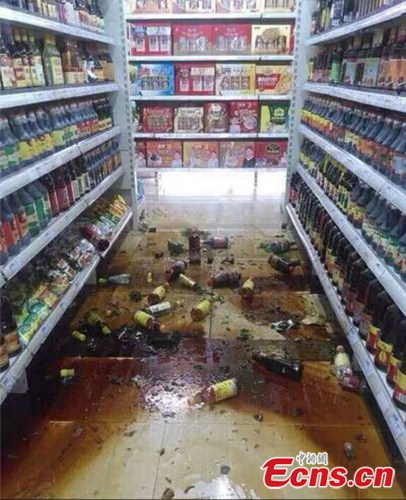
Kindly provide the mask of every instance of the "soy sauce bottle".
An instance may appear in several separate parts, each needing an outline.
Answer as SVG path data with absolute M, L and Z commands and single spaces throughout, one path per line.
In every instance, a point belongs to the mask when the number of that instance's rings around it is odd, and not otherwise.
M 15 214 L 12 211 L 9 203 L 7 198 L 2 199 L 0 204 L 1 210 L 1 219 L 3 232 L 8 252 L 10 256 L 17 255 L 21 250 L 21 243 L 18 229 L 18 225 Z
M 10 205 L 13 212 L 16 218 L 21 245 L 22 247 L 26 246 L 30 243 L 31 239 L 30 233 L 29 233 L 27 217 L 23 206 L 16 191 L 10 197 Z
M 374 279 L 369 282 L 366 293 L 365 302 L 365 306 L 361 311 L 359 317 L 359 324 L 354 323 L 359 329 L 359 333 L 362 339 L 366 339 L 369 331 L 370 326 L 372 322 L 376 303 L 378 296 L 384 289 L 380 283 L 378 279 Z M 354 318 L 357 316 L 354 312 Z
M 390 386 L 394 386 L 396 381 L 398 372 L 402 357 L 402 353 L 404 352 L 406 345 L 406 318 L 404 317 L 397 325 L 394 334 L 394 339 L 392 352 L 390 358 L 389 364 L 387 370 L 387 380 Z
M 393 305 L 393 301 L 387 292 L 384 290 L 377 295 L 376 299 L 375 308 L 373 312 L 372 320 L 368 331 L 366 343 L 366 347 L 371 354 L 375 354 L 376 350 L 377 342 L 379 338 L 384 316 L 388 307 Z
M 374 361 L 379 370 L 386 371 L 389 364 L 390 358 L 392 352 L 394 339 L 394 334 L 398 324 L 402 319 L 402 314 L 397 305 L 393 304 L 386 309 L 380 333 L 379 332 Z

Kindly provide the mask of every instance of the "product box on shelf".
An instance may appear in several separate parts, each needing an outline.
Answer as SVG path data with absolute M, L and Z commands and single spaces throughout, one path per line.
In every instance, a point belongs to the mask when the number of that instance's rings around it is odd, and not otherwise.
M 126 0 L 127 8 L 128 13 L 172 13 L 172 0 Z
M 258 101 L 235 101 L 230 103 L 229 108 L 229 133 L 253 133 L 257 131 L 258 121 Z
M 174 133 L 198 133 L 203 132 L 204 128 L 204 106 L 181 106 L 174 109 Z
M 219 145 L 220 168 L 254 168 L 256 160 L 255 149 L 255 141 L 221 141 Z
M 292 89 L 292 69 L 290 65 L 256 65 L 256 93 L 259 94 L 286 95 L 290 94 Z
M 183 144 L 183 156 L 184 166 L 188 168 L 218 168 L 219 162 L 218 143 L 215 141 L 185 141 Z
M 256 141 L 256 168 L 267 168 L 274 167 L 287 168 L 287 160 L 286 156 L 287 152 L 288 141 Z
M 247 24 L 216 24 L 213 28 L 213 54 L 236 54 L 234 55 L 243 54 L 251 54 L 251 25 Z
M 216 95 L 242 94 L 255 94 L 255 64 L 248 64 L 227 63 L 223 64 L 216 64 Z
M 227 132 L 228 128 L 228 123 L 229 119 L 228 114 L 228 103 L 205 103 L 204 108 L 204 112 L 205 132 L 210 133 L 223 133 Z
M 215 91 L 215 65 L 211 63 L 177 63 L 175 66 L 175 91 L 176 95 L 213 95 Z
M 164 140 L 166 141 L 147 141 L 146 145 L 147 159 L 147 168 L 183 168 L 182 153 L 182 142 L 180 141 Z
M 280 54 L 290 54 L 293 49 L 293 33 L 291 25 L 253 25 L 252 28 L 251 45 L 253 54 L 271 54 L 275 55 Z
M 142 22 L 140 23 L 132 22 L 127 23 L 127 35 L 129 55 L 131 56 L 142 55 L 170 55 L 172 52 L 172 43 L 171 26 L 169 23 L 161 22 Z
M 147 151 L 146 142 L 142 141 L 135 141 L 135 168 L 137 169 L 146 168 L 147 166 Z
M 189 55 L 198 54 L 203 55 L 212 54 L 213 46 L 213 29 L 211 24 L 173 24 L 173 47 L 175 55 Z
M 263 0 L 263 12 L 268 13 L 280 13 L 284 12 L 285 13 L 294 12 L 296 7 L 296 0 Z
M 173 131 L 173 108 L 169 106 L 144 106 L 142 109 L 142 126 L 143 132 L 150 133 L 168 133 Z
M 214 13 L 216 6 L 216 0 L 172 0 L 172 13 Z
M 262 8 L 262 0 L 216 0 L 216 11 L 219 13 L 238 13 L 243 14 L 260 12 Z
M 260 122 L 260 132 L 274 132 L 272 133 L 286 132 L 288 131 L 289 123 L 289 111 L 290 107 L 289 103 L 274 103 L 270 103 L 261 105 Z
M 173 95 L 174 89 L 174 66 L 170 63 L 153 63 L 149 64 L 139 63 L 134 63 L 129 65 L 130 80 L 132 88 L 132 95 Z
M 142 113 L 140 104 L 134 101 L 131 101 L 131 110 L 132 120 L 133 132 L 141 132 L 142 130 Z

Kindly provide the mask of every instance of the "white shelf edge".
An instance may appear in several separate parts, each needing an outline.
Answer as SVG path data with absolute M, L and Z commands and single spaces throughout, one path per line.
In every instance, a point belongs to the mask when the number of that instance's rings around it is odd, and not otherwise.
M 293 61 L 294 55 L 254 55 L 250 54 L 244 55 L 196 55 L 190 54 L 192 55 L 168 55 L 146 56 L 128 56 L 128 62 L 149 62 L 153 63 L 160 62 L 213 62 L 258 62 Z
M 106 43 L 104 44 L 114 45 L 114 39 L 101 33 L 84 28 L 78 27 L 71 25 L 61 23 L 50 18 L 43 17 L 20 9 L 14 9 L 4 6 L 0 6 L 0 21 L 5 21 L 28 27 L 35 28 L 52 32 L 56 34 L 67 35 L 76 38 L 93 42 Z
M 18 91 L 0 92 L 0 108 L 1 110 L 22 106 L 26 106 L 58 100 L 83 97 L 87 96 L 118 91 L 118 85 L 112 81 L 108 83 L 87 84 L 76 86 L 73 85 L 60 88 L 45 88 L 40 90 L 32 89 L 26 89 Z
M 131 208 L 121 219 L 120 221 L 116 227 L 110 239 L 110 244 L 108 248 L 103 252 L 99 253 L 102 258 L 105 258 L 118 238 L 125 228 L 126 226 L 133 216 L 133 211 Z
M 364 18 L 355 21 L 343 26 L 340 26 L 325 33 L 313 36 L 306 40 L 306 45 L 313 45 L 334 40 L 351 35 L 357 32 L 389 21 L 393 21 L 406 13 L 406 2 L 403 2 L 396 5 L 389 7 Z
M 255 95 L 235 94 L 233 95 L 176 95 L 164 96 L 160 95 L 142 96 L 143 95 L 135 96 L 129 96 L 132 101 L 160 102 L 167 101 L 181 102 L 188 101 L 202 101 L 206 102 L 223 101 L 291 101 L 291 95 L 277 95 L 267 94 Z
M 375 190 L 402 212 L 406 214 L 406 191 L 389 180 L 388 178 L 376 171 L 370 166 L 346 151 L 336 146 L 306 126 L 302 124 L 299 127 L 299 132 L 318 146 Z
M 375 253 L 365 241 L 360 230 L 354 228 L 347 218 L 327 196 L 310 175 L 301 165 L 297 165 L 296 170 L 322 204 L 336 224 L 369 268 L 389 294 L 402 312 L 406 315 L 406 285 L 398 275 L 380 258 Z
M 124 168 L 122 166 L 114 172 L 80 200 L 67 211 L 61 214 L 50 222 L 47 228 L 42 232 L 26 247 L 17 255 L 9 259 L 7 263 L 1 267 L 1 272 L 6 279 L 10 280 L 44 248 L 53 240 L 87 208 L 107 190 L 124 172 Z
M 259 13 L 214 13 L 216 12 L 208 13 L 190 13 L 177 13 L 155 14 L 151 13 L 149 14 L 126 14 L 125 18 L 127 22 L 150 21 L 163 20 L 161 21 L 178 20 L 188 20 L 192 21 L 199 20 L 231 20 L 229 21 L 237 20 L 241 21 L 246 20 L 259 20 L 263 19 L 268 21 L 273 20 L 296 20 L 296 12 L 279 12 L 271 13 L 273 12 Z
M 297 232 L 303 244 L 333 309 L 345 333 L 364 374 L 366 379 L 398 446 L 403 458 L 406 459 L 406 442 L 405 413 L 396 407 L 392 399 L 392 390 L 386 382 L 385 375 L 376 368 L 373 362 L 373 358 L 367 350 L 356 329 L 346 314 L 337 293 L 329 279 L 319 258 L 300 222 L 292 206 L 288 205 L 286 209 L 291 221 Z
M 32 165 L 22 169 L 1 179 L 0 180 L 0 200 L 10 194 L 61 166 L 78 157 L 82 154 L 106 142 L 116 136 L 120 134 L 120 127 L 113 127 L 113 128 L 99 133 L 94 136 L 80 142 L 74 145 L 53 154 L 39 161 Z
M 170 139 L 189 140 L 212 139 L 216 140 L 221 139 L 240 140 L 273 139 L 288 139 L 289 135 L 288 132 L 284 133 L 266 133 L 263 132 L 259 133 L 198 133 L 194 134 L 180 133 L 133 133 L 133 139 L 158 139 L 165 140 Z
M 17 356 L 10 359 L 10 366 L 4 373 L 0 374 L 0 382 L 2 390 L 0 392 L 0 405 L 12 390 L 15 383 L 23 373 L 39 349 L 80 291 L 86 283 L 90 275 L 94 270 L 100 261 L 100 257 L 96 254 L 89 265 L 78 274 L 65 294 L 60 299 L 48 317 L 40 327 L 23 351 Z
M 354 88 L 336 85 L 308 82 L 302 85 L 303 90 L 331 96 L 369 105 L 380 108 L 387 109 L 399 112 L 406 113 L 406 96 L 385 93 L 378 90 L 380 89 L 373 90 Z
M 276 167 L 252 168 L 240 168 L 242 167 L 225 168 L 221 167 L 217 168 L 204 168 L 206 167 L 198 168 L 183 167 L 177 168 L 168 167 L 156 168 L 148 168 L 148 167 L 136 169 L 137 174 L 148 174 L 168 172 L 217 172 L 221 171 L 222 172 L 227 171 L 232 172 L 236 171 L 241 172 L 255 172 L 259 173 L 264 172 L 285 172 L 287 168 L 283 167 L 275 166 Z

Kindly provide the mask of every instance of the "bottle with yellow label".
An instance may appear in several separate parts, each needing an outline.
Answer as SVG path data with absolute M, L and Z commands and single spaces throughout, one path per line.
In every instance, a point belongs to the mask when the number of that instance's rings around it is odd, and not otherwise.
M 386 310 L 382 325 L 377 341 L 375 357 L 375 364 L 381 371 L 386 371 L 390 361 L 390 357 L 392 352 L 394 339 L 394 334 L 397 326 L 403 318 L 401 312 L 396 304 L 389 306 Z
M 96 310 L 91 310 L 86 314 L 84 319 L 85 319 L 86 324 L 92 328 L 94 328 L 99 331 L 104 335 L 108 335 L 112 332 L 111 331 L 103 321 L 102 319 Z
M 188 400 L 189 404 L 191 405 L 203 403 L 208 404 L 214 404 L 229 398 L 236 396 L 238 392 L 238 386 L 236 378 L 232 378 L 212 385 L 204 389 Z
M 47 34 L 44 39 L 44 44 L 43 57 L 46 81 L 48 86 L 60 85 L 64 85 L 64 76 L 63 72 L 61 55 L 56 45 L 55 36 Z
M 367 333 L 366 347 L 369 352 L 375 355 L 378 338 L 379 338 L 380 330 L 386 310 L 393 302 L 386 290 L 381 290 L 383 291 L 379 292 L 376 298 L 375 305 L 373 312 L 372 321 L 370 322 L 369 329 Z
M 134 313 L 133 319 L 136 324 L 141 326 L 149 330 L 154 331 L 161 331 L 162 327 L 158 321 L 150 314 L 144 311 L 139 310 Z
M 163 300 L 166 296 L 167 292 L 169 288 L 169 284 L 165 282 L 165 284 L 159 286 L 154 289 L 152 293 L 149 294 L 147 299 L 149 304 L 152 305 L 157 304 Z
M 398 372 L 402 359 L 402 355 L 405 350 L 406 346 L 406 319 L 404 316 L 402 320 L 398 323 L 394 333 L 394 340 L 392 352 L 390 358 L 389 364 L 387 370 L 387 380 L 390 386 L 394 386 L 396 381 Z
M 240 293 L 243 299 L 248 301 L 253 299 L 255 291 L 255 284 L 253 280 L 253 278 L 250 278 L 245 281 L 240 289 Z
M 201 321 L 211 312 L 213 305 L 214 300 L 212 299 L 204 299 L 200 301 L 198 305 L 193 308 L 192 309 L 190 313 L 191 317 L 193 321 Z

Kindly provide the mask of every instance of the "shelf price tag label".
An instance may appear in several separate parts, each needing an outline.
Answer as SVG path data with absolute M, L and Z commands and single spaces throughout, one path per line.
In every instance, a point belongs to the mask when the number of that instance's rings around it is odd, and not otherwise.
M 393 411 L 388 415 L 387 419 L 390 430 L 391 428 L 392 435 L 396 438 L 397 438 L 402 435 L 405 431 L 405 425 L 401 418 L 400 418 L 398 414 Z
M 14 372 L 9 372 L 11 373 L 8 373 L 6 378 L 2 382 L 4 386 L 7 390 L 9 392 L 12 390 L 16 382 L 16 378 Z
M 374 274 L 378 277 L 382 276 L 385 272 L 385 267 L 382 263 L 378 261 L 378 263 L 377 261 L 373 267 L 373 270 Z
M 386 412 L 391 405 L 388 398 L 386 394 L 382 391 L 383 392 L 379 392 L 376 396 L 376 399 L 380 408 L 381 408 L 382 413 L 386 413 Z
M 351 327 L 348 333 L 347 337 L 350 344 L 352 347 L 358 340 L 358 335 L 354 327 Z
M 365 351 L 365 356 L 360 364 L 363 372 L 366 377 L 368 377 L 372 375 L 374 371 L 374 366 L 368 354 Z

